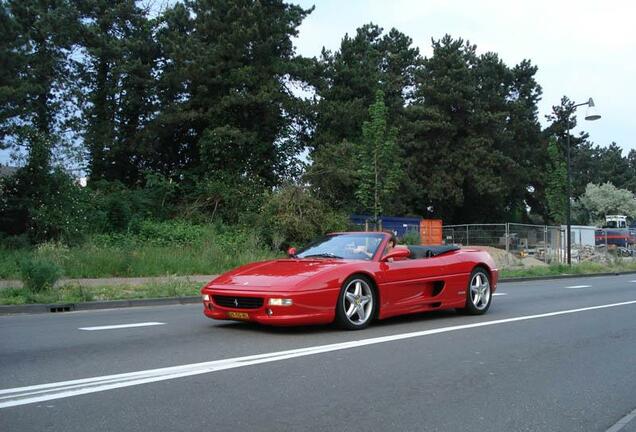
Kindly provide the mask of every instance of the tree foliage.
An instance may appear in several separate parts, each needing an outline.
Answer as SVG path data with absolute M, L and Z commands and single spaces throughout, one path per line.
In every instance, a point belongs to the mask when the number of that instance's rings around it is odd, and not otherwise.
M 402 164 L 397 145 L 397 128 L 389 126 L 387 122 L 388 113 L 384 100 L 384 93 L 378 89 L 374 104 L 369 107 L 369 121 L 363 123 L 361 143 L 356 146 L 356 186 L 355 195 L 363 209 L 372 213 L 376 221 L 386 207 L 387 202 L 399 186 L 399 182 L 403 174 Z
M 130 185 L 141 179 L 143 166 L 143 130 L 153 116 L 153 69 L 158 56 L 157 43 L 152 39 L 153 23 L 147 17 L 147 11 L 139 7 L 134 0 L 83 0 L 79 3 L 81 36 L 78 41 L 86 53 L 81 69 L 83 92 L 85 129 L 84 133 L 85 145 L 90 155 L 88 168 L 92 182 L 102 179 L 118 180 Z
M 157 27 L 157 41 L 160 52 L 158 61 L 163 67 L 158 71 L 157 88 L 158 112 L 148 125 L 144 158 L 147 167 L 171 176 L 183 171 L 203 175 L 220 171 L 237 175 L 248 175 L 262 178 L 265 185 L 275 185 L 282 179 L 302 146 L 302 139 L 297 136 L 294 125 L 302 120 L 299 102 L 288 87 L 289 83 L 304 73 L 305 62 L 295 56 L 292 40 L 302 20 L 311 11 L 276 0 L 262 2 L 223 0 L 208 1 L 193 0 L 176 4 L 163 14 Z
M 0 137 L 4 146 L 11 146 L 18 149 L 23 153 L 28 153 L 32 146 L 47 142 L 49 154 L 64 156 L 67 149 L 73 145 L 74 130 L 77 108 L 75 97 L 77 68 L 73 55 L 77 31 L 77 11 L 74 3 L 67 0 L 3 0 L 0 4 L 0 20 L 3 26 L 0 48 L 3 66 L 0 81 Z
M 408 121 L 403 131 L 407 170 L 410 186 L 409 206 L 416 214 L 440 216 L 446 221 L 513 220 L 520 209 L 524 213 L 528 191 L 535 177 L 537 163 L 542 157 L 536 104 L 542 91 L 534 79 L 536 68 L 526 61 L 510 69 L 493 53 L 477 54 L 475 45 L 448 36 L 433 42 L 433 55 L 425 60 L 422 68 L 418 70 L 415 102 L 407 107 Z
M 574 102 L 564 96 L 548 117 L 548 126 L 541 131 L 537 106 L 543 92 L 536 78 L 538 68 L 528 60 L 509 66 L 494 52 L 479 52 L 475 44 L 448 35 L 432 42 L 432 54 L 424 59 L 410 37 L 394 28 L 387 31 L 371 22 L 344 36 L 336 51 L 323 50 L 318 59 L 298 56 L 293 42 L 303 21 L 313 11 L 282 0 L 184 0 L 165 3 L 161 8 L 133 0 L 0 0 L 0 148 L 18 156 L 19 172 L 3 180 L 0 201 L 0 232 L 29 235 L 32 241 L 81 239 L 83 232 L 131 232 L 146 220 L 184 218 L 194 221 L 260 226 L 271 244 L 301 239 L 328 227 L 344 213 L 363 212 L 442 218 L 445 223 L 524 221 L 562 222 L 564 207 L 564 163 L 568 141 L 571 149 L 573 199 L 587 193 L 585 185 L 610 183 L 636 193 L 636 150 L 624 156 L 620 144 L 596 145 L 586 133 L 572 134 L 576 121 Z M 73 177 L 88 176 L 89 188 L 81 190 Z
M 277 250 L 293 242 L 306 243 L 325 233 L 345 230 L 347 226 L 346 215 L 333 210 L 325 203 L 318 199 L 307 189 L 300 186 L 288 185 L 268 194 L 264 201 L 261 212 L 263 216 L 260 220 L 259 225 L 260 232 L 269 244 Z
M 377 90 L 383 91 L 388 123 L 399 129 L 404 119 L 405 107 L 413 98 L 416 71 L 421 63 L 421 57 L 411 38 L 392 28 L 387 34 L 378 25 L 368 24 L 359 28 L 354 36 L 345 35 L 337 52 L 331 52 L 324 50 L 317 64 L 317 76 L 313 81 L 319 101 L 315 107 L 315 131 L 310 142 L 312 164 L 308 169 L 305 177 L 312 185 L 318 196 L 327 199 L 339 208 L 360 209 L 361 205 L 355 194 L 355 152 L 352 144 L 362 142 L 363 124 L 368 120 L 369 106 L 375 103 Z
M 585 187 L 585 192 L 580 198 L 580 202 L 582 206 L 589 214 L 591 221 L 599 223 L 603 222 L 607 214 L 619 214 L 628 216 L 633 219 L 636 218 L 636 199 L 633 193 L 629 190 L 616 188 L 612 183 L 608 182 L 600 185 L 590 183 Z
M 568 197 L 567 194 L 567 167 L 557 143 L 556 139 L 550 139 L 548 146 L 548 152 L 549 160 L 545 190 L 546 204 L 551 218 L 555 223 L 560 224 L 564 223 L 566 219 L 566 209 Z

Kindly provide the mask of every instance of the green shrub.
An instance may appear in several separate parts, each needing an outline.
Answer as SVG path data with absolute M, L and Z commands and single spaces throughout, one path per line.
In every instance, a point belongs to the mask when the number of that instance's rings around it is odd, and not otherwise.
M 50 242 L 41 243 L 35 247 L 34 256 L 37 259 L 44 262 L 48 262 L 54 264 L 60 268 L 64 267 L 71 257 L 71 247 L 61 242 L 50 241 Z
M 410 230 L 405 233 L 400 242 L 407 245 L 419 245 L 421 242 L 420 233 L 414 230 Z
M 132 217 L 132 212 L 128 202 L 115 195 L 111 195 L 106 201 L 105 206 L 107 223 L 110 230 L 119 231 L 123 231 L 127 229 Z
M 139 239 L 145 242 L 156 245 L 178 245 L 191 244 L 197 242 L 204 236 L 204 228 L 200 226 L 191 224 L 184 221 L 171 221 L 157 222 L 148 220 L 144 220 L 139 223 L 136 234 Z
M 347 226 L 347 219 L 346 215 L 334 211 L 323 202 L 315 197 L 304 187 L 290 185 L 272 193 L 268 196 L 262 208 L 259 224 L 261 234 L 274 249 L 278 249 L 286 243 L 305 243 L 323 234 L 329 232 L 345 230 Z
M 106 234 L 97 234 L 92 236 L 89 241 L 88 244 L 93 247 L 99 249 L 110 248 L 114 247 L 125 248 L 131 248 L 135 246 L 137 242 L 136 236 L 131 234 L 121 233 L 110 233 Z
M 19 235 L 12 235 L 3 237 L 0 243 L 4 249 L 15 250 L 27 249 L 31 247 L 31 243 L 27 234 L 21 234 Z
M 61 169 L 57 168 L 51 171 L 30 164 L 22 168 L 13 176 L 3 179 L 0 183 L 0 230 L 10 235 L 27 235 L 32 243 L 37 243 L 50 240 L 59 240 L 69 244 L 77 244 L 81 243 L 88 224 L 87 216 L 92 209 L 87 191 L 76 184 L 73 178 L 67 173 Z
M 46 260 L 36 259 L 30 259 L 22 262 L 20 267 L 21 277 L 25 288 L 34 293 L 45 291 L 53 287 L 61 275 L 61 270 L 59 266 L 52 262 Z

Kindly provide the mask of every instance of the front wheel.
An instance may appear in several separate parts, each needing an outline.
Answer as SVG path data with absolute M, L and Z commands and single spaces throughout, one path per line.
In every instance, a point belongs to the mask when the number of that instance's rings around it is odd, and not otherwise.
M 361 275 L 354 275 L 346 280 L 343 284 L 336 307 L 336 321 L 339 326 L 345 329 L 352 330 L 358 330 L 366 328 L 370 323 L 375 314 L 376 302 L 375 292 L 371 281 L 367 278 Z
M 487 271 L 483 267 L 478 267 L 471 273 L 468 286 L 465 307 L 461 310 L 464 312 L 471 315 L 480 315 L 486 313 L 491 304 L 492 296 L 490 280 L 490 277 Z

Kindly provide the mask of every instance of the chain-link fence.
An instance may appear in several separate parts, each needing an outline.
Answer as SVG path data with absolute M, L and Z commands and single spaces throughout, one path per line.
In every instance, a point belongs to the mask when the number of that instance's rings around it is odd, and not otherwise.
M 442 243 L 464 246 L 477 246 L 490 249 L 491 255 L 496 256 L 496 261 L 506 266 L 542 264 L 534 260 L 549 264 L 567 262 L 567 228 L 562 226 L 538 225 L 511 223 L 500 223 L 496 224 L 476 224 L 446 225 L 442 227 Z M 615 257 L 636 257 L 636 230 L 628 229 L 600 229 L 588 226 L 572 225 L 571 230 L 571 258 L 573 263 L 590 261 L 604 263 L 610 262 Z M 367 217 L 355 216 L 351 220 L 360 230 L 389 229 L 394 232 L 401 238 L 411 236 L 424 242 L 417 219 L 413 218 L 383 217 L 376 226 Z
M 636 256 L 636 231 L 632 229 L 624 229 L 598 228 L 583 226 L 571 226 L 571 256 L 572 262 L 581 262 L 592 261 L 596 262 L 607 263 L 611 261 L 613 257 L 632 257 Z M 567 240 L 564 233 L 562 250 L 567 251 Z
M 533 258 L 546 263 L 567 263 L 567 249 L 566 228 L 559 226 L 537 225 L 509 223 L 500 224 L 479 224 L 447 225 L 443 227 L 443 238 L 446 244 L 456 244 L 464 246 L 474 246 L 487 247 L 501 250 L 498 257 L 501 262 L 508 265 L 516 264 L 516 260 L 523 260 L 527 258 Z M 571 254 L 573 262 L 590 261 L 607 261 L 607 249 L 616 249 L 612 244 L 612 236 L 608 234 L 607 230 L 597 229 L 591 227 L 573 226 L 571 233 Z M 628 247 L 618 249 L 619 254 L 630 257 L 632 252 Z M 526 264 L 533 261 L 525 260 Z
M 465 246 L 475 245 L 492 247 L 506 249 L 507 224 L 468 224 L 464 225 L 443 225 L 443 239 L 446 244 L 455 244 Z

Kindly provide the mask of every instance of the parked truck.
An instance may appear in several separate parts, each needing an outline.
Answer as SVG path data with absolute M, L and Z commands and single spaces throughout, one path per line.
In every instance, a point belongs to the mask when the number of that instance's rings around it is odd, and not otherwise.
M 627 216 L 623 215 L 607 215 L 606 218 L 605 223 L 602 228 L 595 231 L 595 242 L 597 246 L 607 245 L 608 247 L 615 247 L 632 249 L 636 244 L 636 226 L 628 226 Z

